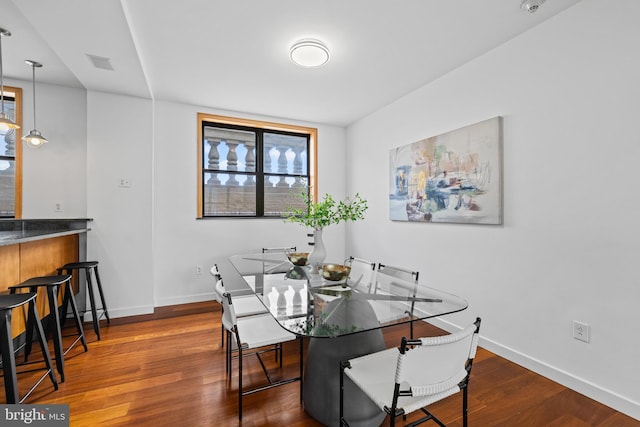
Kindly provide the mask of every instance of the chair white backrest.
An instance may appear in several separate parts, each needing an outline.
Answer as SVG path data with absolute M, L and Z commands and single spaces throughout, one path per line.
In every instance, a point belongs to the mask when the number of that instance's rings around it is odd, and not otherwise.
M 222 285 L 222 280 L 219 280 L 216 285 L 216 291 L 222 291 L 222 300 L 223 308 L 222 319 L 222 324 L 225 329 L 230 332 L 235 332 L 235 328 L 237 321 L 234 305 L 233 306 L 231 295 L 228 293 L 224 292 L 224 289 Z
M 270 313 L 265 313 L 243 317 L 238 317 L 234 308 L 234 302 L 236 298 L 225 292 L 223 299 L 223 311 L 222 322 L 224 327 L 238 338 L 243 349 L 250 349 L 295 340 L 297 336 L 281 327 L 280 325 Z
M 213 277 L 216 284 L 216 292 L 214 293 L 214 297 L 217 302 L 221 304 L 222 304 L 222 293 L 224 292 L 218 292 L 217 289 L 217 282 L 221 280 L 221 276 L 219 272 L 217 264 L 215 264 L 210 268 L 210 273 Z
M 437 394 L 456 387 L 467 376 L 466 365 L 468 359 L 474 359 L 477 347 L 477 327 L 474 323 L 462 330 L 448 335 L 422 338 L 418 340 L 421 344 L 398 355 L 396 374 L 396 383 L 400 384 L 406 388 L 411 388 L 413 396 L 425 396 Z
M 351 270 L 346 283 L 353 289 L 357 289 L 369 293 L 371 292 L 374 282 L 375 272 L 375 264 L 367 260 L 351 256 L 345 262 L 345 264 L 350 266 Z
M 297 249 L 295 245 L 290 247 L 272 247 L 262 248 L 262 253 L 279 253 L 296 252 Z
M 343 376 L 346 376 L 386 413 L 390 415 L 390 425 L 394 426 L 396 417 L 420 410 L 427 415 L 420 422 L 431 419 L 443 425 L 438 419 L 425 408 L 429 405 L 463 390 L 463 425 L 467 427 L 467 387 L 473 361 L 477 349 L 481 319 L 477 318 L 475 322 L 460 331 L 447 335 L 410 340 L 404 337 L 399 348 L 392 348 L 353 359 L 341 363 L 342 372 L 340 390 L 340 419 L 348 426 L 348 420 L 344 420 L 343 399 Z
M 386 265 L 379 262 L 376 274 L 376 281 L 374 293 L 381 293 L 399 296 L 415 296 L 417 286 L 418 282 L 419 272 L 399 267 Z
M 253 294 L 247 295 L 238 295 L 234 296 L 234 306 L 235 316 L 242 317 L 259 314 L 268 313 L 268 310 L 257 295 Z M 223 303 L 223 295 L 226 291 L 222 278 L 219 278 L 216 282 L 216 298 L 220 298 L 220 302 Z M 224 303 L 223 305 L 223 312 L 224 310 Z
M 398 267 L 390 266 L 379 263 L 375 273 L 374 284 L 370 293 L 380 296 L 405 297 L 414 297 L 416 294 L 419 273 L 414 271 Z M 380 323 L 382 324 L 406 318 L 412 318 L 413 303 L 407 301 L 381 300 L 372 300 L 370 303 Z

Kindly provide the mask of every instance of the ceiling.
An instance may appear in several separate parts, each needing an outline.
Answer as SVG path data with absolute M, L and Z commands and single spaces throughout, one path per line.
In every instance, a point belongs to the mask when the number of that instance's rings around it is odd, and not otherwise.
M 206 107 L 313 122 L 345 126 L 390 103 L 500 45 L 568 8 L 581 0 L 548 0 L 533 14 L 520 9 L 520 0 L 172 0 L 0 0 L 0 26 L 12 32 L 12 37 L 2 37 L 4 77 L 31 81 L 31 69 L 23 60 L 32 59 L 44 64 L 36 73 L 36 81 Z M 299 39 L 309 37 L 323 40 L 333 55 L 329 63 L 317 69 L 305 69 L 293 64 L 288 57 L 289 47 Z M 86 54 L 110 59 L 113 70 L 97 69 Z

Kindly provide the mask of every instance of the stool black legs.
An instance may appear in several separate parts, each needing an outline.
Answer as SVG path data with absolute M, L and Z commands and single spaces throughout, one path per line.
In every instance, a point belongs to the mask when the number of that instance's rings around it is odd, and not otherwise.
M 62 347 L 62 338 L 59 313 L 57 302 L 57 296 L 58 292 L 57 285 L 46 286 L 50 314 L 53 318 L 53 333 L 54 334 L 53 340 L 56 363 L 57 368 L 61 378 L 60 382 L 65 382 L 64 371 L 64 351 Z M 33 301 L 29 305 L 36 305 Z M 31 342 L 30 338 L 27 342 Z
M 80 340 L 84 348 L 85 352 L 88 351 L 87 343 L 83 329 L 81 320 L 73 292 L 70 279 L 66 284 L 63 299 L 66 302 L 70 302 L 72 307 L 72 311 L 76 327 L 80 335 L 70 345 L 64 352 L 65 356 L 69 350 Z M 66 310 L 64 314 L 66 318 Z M 65 307 L 67 305 L 63 304 Z
M 104 315 L 107 320 L 107 324 L 110 324 L 110 319 L 105 299 L 98 269 L 97 264 L 94 268 L 94 271 L 98 290 L 102 306 Z
M 52 366 L 52 362 L 50 356 L 44 333 L 36 307 L 33 303 L 36 297 L 35 293 L 27 294 L 0 295 L 0 354 L 2 355 L 6 403 L 11 404 L 21 403 L 27 398 L 44 379 L 48 375 L 54 386 L 55 390 L 58 390 L 58 383 Z M 25 395 L 22 399 L 19 398 L 17 380 L 17 373 L 15 359 L 15 353 L 12 336 L 12 309 L 23 305 L 28 302 L 29 310 L 29 317 L 33 318 L 40 346 L 46 365 L 47 371 Z M 27 335 L 29 342 L 31 338 Z
M 108 324 L 111 324 L 98 270 L 98 261 L 86 261 L 84 262 L 77 262 L 67 264 L 58 269 L 58 274 L 66 273 L 71 275 L 74 270 L 79 270 L 83 269 L 85 272 L 86 281 L 89 298 L 90 308 L 92 315 L 93 328 L 99 341 L 101 337 L 98 312 L 101 309 L 106 319 Z M 98 307 L 96 304 L 93 284 L 92 273 L 95 278 L 100 300 L 102 306 Z
M 96 334 L 99 341 L 101 338 L 99 322 L 99 318 L 97 312 L 97 307 L 95 302 L 94 291 L 91 276 L 90 270 L 93 269 L 100 298 L 104 315 L 106 317 L 108 325 L 110 323 L 110 319 L 108 313 L 103 292 L 99 275 L 97 265 L 92 268 L 85 268 L 86 276 L 92 315 L 94 331 Z
M 58 305 L 58 294 L 59 286 L 65 287 L 65 298 L 68 298 L 71 303 L 74 314 L 78 337 L 71 345 L 69 349 L 80 340 L 81 340 L 86 352 L 88 350 L 82 326 L 74 299 L 70 281 L 72 275 L 49 276 L 42 276 L 29 279 L 18 285 L 10 287 L 11 294 L 15 294 L 16 290 L 21 289 L 26 289 L 35 294 L 40 287 L 44 287 L 46 290 L 49 309 L 50 323 L 52 331 L 55 356 L 57 369 L 60 375 L 61 382 L 65 382 L 64 363 L 64 355 L 68 352 L 63 349 L 60 316 Z M 33 335 L 33 328 L 41 321 L 32 314 L 36 311 L 31 311 L 31 307 L 35 307 L 35 300 L 29 301 L 30 313 L 27 321 L 25 353 L 25 361 L 27 360 L 31 350 L 31 339 Z
M 0 352 L 2 356 L 4 376 L 4 380 L 5 392 L 7 403 L 16 403 L 19 401 L 15 359 L 12 335 L 11 318 L 11 309 L 2 309 L 2 317 L 0 327 L 0 335 L 2 339 L 0 343 Z

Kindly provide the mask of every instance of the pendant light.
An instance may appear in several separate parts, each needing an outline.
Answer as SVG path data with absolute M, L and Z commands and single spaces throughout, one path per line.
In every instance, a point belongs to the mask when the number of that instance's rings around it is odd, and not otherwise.
M 17 129 L 21 127 L 14 122 L 5 114 L 4 97 L 3 73 L 2 62 L 2 36 L 11 36 L 11 33 L 7 30 L 0 28 L 0 101 L 1 105 L 0 120 L 0 128 L 11 129 Z
M 33 111 L 34 129 L 31 130 L 28 135 L 24 136 L 22 139 L 29 147 L 34 148 L 39 148 L 44 144 L 48 142 L 48 140 L 42 136 L 40 132 L 36 128 L 36 94 L 35 73 L 35 69 L 42 67 L 42 64 L 32 60 L 25 60 L 26 63 L 32 67 L 33 95 Z

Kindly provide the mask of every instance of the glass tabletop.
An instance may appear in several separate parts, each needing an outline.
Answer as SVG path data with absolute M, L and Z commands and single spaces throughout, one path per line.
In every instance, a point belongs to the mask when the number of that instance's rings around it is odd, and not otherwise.
M 399 284 L 400 280 L 393 279 L 386 284 L 381 277 L 375 277 L 370 285 L 351 278 L 337 282 L 325 280 L 321 274 L 312 272 L 309 266 L 294 266 L 283 253 L 254 254 L 239 254 L 217 263 L 223 278 L 225 289 L 233 295 L 255 294 L 278 322 L 286 329 L 295 334 L 313 337 L 337 337 L 421 319 L 425 319 L 461 311 L 468 307 L 467 301 L 455 295 L 415 283 Z

